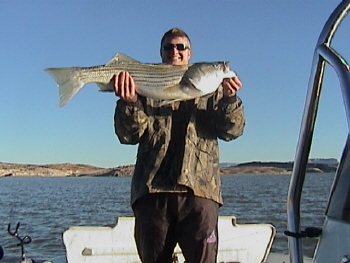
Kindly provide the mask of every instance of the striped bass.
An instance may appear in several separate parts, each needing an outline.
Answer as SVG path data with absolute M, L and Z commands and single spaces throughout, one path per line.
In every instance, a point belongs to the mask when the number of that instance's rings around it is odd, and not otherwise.
M 102 92 L 114 92 L 114 88 L 111 79 L 116 75 L 123 71 L 128 71 L 135 81 L 136 87 L 136 92 L 140 95 L 150 98 L 164 101 L 163 105 L 173 101 L 194 99 L 214 92 L 221 84 L 223 78 L 232 78 L 236 76 L 235 72 L 231 71 L 227 62 L 211 62 L 195 63 L 191 65 L 186 65 L 178 66 L 163 64 L 147 64 L 141 63 L 123 54 L 119 53 L 110 61 L 105 65 L 88 67 L 50 68 L 45 69 L 55 80 L 58 84 L 60 99 L 60 107 L 64 106 L 80 89 L 88 83 L 96 83 Z

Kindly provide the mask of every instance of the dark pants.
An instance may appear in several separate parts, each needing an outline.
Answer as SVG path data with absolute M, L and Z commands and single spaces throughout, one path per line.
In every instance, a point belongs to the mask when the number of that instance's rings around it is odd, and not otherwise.
M 178 242 L 187 263 L 215 263 L 218 249 L 218 233 L 217 228 L 219 204 L 211 200 L 202 198 L 196 197 L 191 193 L 159 193 L 155 194 L 149 194 L 136 202 L 133 207 L 135 218 L 135 239 L 139 255 L 143 263 L 171 263 L 174 249 Z

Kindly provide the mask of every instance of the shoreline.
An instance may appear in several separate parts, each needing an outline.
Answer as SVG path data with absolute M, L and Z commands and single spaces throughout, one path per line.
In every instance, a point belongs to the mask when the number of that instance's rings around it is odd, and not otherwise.
M 50 164 L 41 165 L 27 164 L 6 163 L 0 162 L 0 178 L 5 177 L 101 177 L 129 177 L 133 175 L 134 165 L 125 165 L 112 168 L 102 168 L 89 165 L 68 163 Z M 231 176 L 238 175 L 291 175 L 293 167 L 293 162 L 250 162 L 248 163 L 226 165 L 220 168 L 220 175 L 224 176 L 227 175 Z M 337 167 L 335 164 L 321 164 L 309 163 L 307 169 L 307 173 L 320 173 L 335 172 Z

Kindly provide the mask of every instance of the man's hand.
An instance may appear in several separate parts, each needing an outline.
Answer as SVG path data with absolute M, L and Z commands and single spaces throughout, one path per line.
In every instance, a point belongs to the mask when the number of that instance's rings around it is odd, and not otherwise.
M 233 78 L 227 78 L 223 80 L 222 84 L 223 88 L 223 92 L 224 96 L 228 97 L 232 97 L 235 96 L 239 89 L 240 90 L 242 86 L 242 83 L 238 77 L 237 76 Z
M 124 71 L 113 77 L 112 82 L 113 83 L 114 81 L 114 89 L 116 96 L 118 96 L 122 99 L 127 102 L 133 103 L 136 102 L 138 97 L 136 91 L 136 86 L 134 80 L 128 72 Z

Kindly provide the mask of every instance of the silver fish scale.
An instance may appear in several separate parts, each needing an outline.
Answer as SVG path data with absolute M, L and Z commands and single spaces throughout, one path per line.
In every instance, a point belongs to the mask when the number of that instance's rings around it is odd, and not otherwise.
M 110 66 L 100 66 L 85 68 L 81 68 L 78 77 L 83 81 L 87 83 L 94 82 L 106 84 L 110 82 L 111 78 L 116 75 L 123 71 L 128 71 L 133 78 L 138 88 L 147 87 L 160 88 L 173 85 L 178 84 L 182 77 L 184 73 L 188 68 L 188 66 L 175 66 L 159 64 L 144 64 L 130 63 L 121 64 Z

